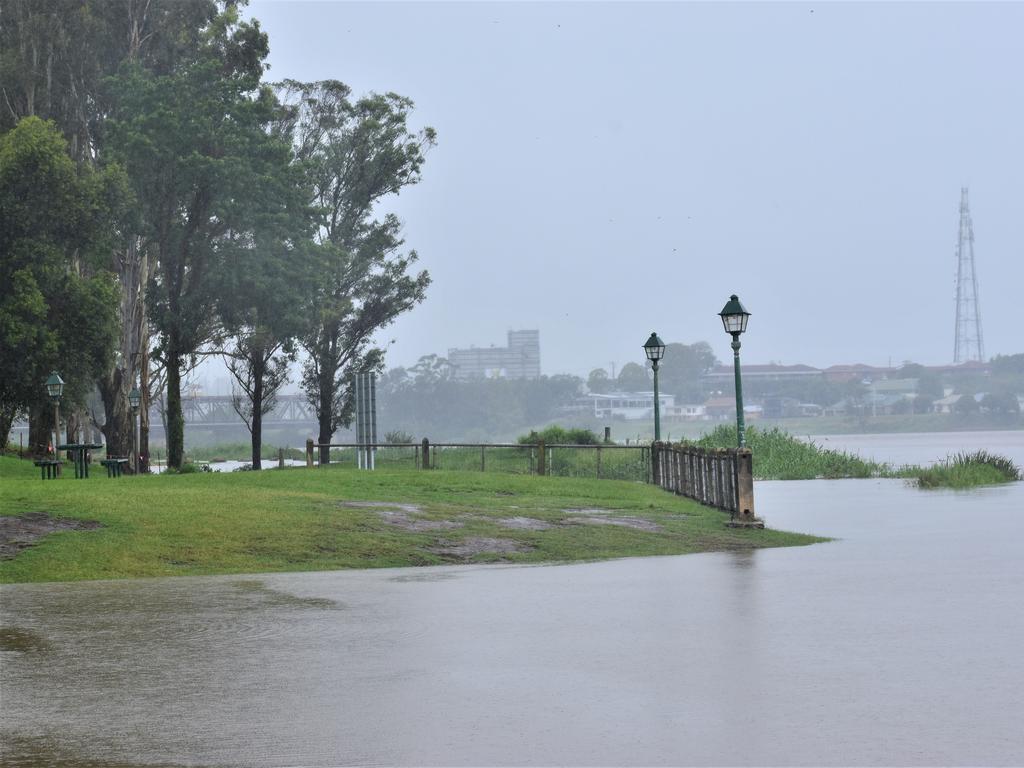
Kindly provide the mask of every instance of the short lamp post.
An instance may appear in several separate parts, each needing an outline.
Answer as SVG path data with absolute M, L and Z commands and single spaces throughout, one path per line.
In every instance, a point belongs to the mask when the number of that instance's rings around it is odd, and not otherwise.
M 45 385 L 47 393 L 54 405 L 55 415 L 54 442 L 53 447 L 55 459 L 59 456 L 60 430 L 59 403 L 63 393 L 64 381 L 57 372 L 53 371 L 46 381 Z
M 645 352 L 648 359 L 652 363 L 654 394 L 654 442 L 660 442 L 660 402 L 658 382 L 659 361 L 665 356 L 665 343 L 653 332 L 643 346 Z
M 741 448 L 745 447 L 745 427 L 739 350 L 741 346 L 739 336 L 745 331 L 750 314 L 740 302 L 738 296 L 734 294 L 727 303 L 719 314 L 722 320 L 725 331 L 731 335 L 733 339 L 731 346 L 734 353 L 734 366 L 738 440 L 738 446 Z
M 141 401 L 141 394 L 137 386 L 133 388 L 128 395 L 129 404 L 132 410 L 132 468 L 134 473 L 138 475 L 139 469 L 139 463 L 138 440 L 137 423 L 138 411 Z

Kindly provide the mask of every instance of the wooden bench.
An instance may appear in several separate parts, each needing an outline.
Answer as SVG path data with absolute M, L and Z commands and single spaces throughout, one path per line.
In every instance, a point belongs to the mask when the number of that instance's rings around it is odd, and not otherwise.
M 112 477 L 116 478 L 122 476 L 123 469 L 129 462 L 129 458 L 120 458 L 108 457 L 108 458 L 100 460 L 100 464 L 106 467 L 108 477 Z
M 59 460 L 53 459 L 44 459 L 34 461 L 35 466 L 41 467 L 41 479 L 56 479 L 59 475 L 59 467 L 61 463 Z

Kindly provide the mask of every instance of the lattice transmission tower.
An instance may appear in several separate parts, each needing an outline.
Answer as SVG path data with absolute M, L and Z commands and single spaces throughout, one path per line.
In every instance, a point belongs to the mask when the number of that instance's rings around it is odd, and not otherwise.
M 954 364 L 970 361 L 984 361 L 985 357 L 974 254 L 974 235 L 968 200 L 968 190 L 965 186 L 961 191 L 959 235 L 956 251 L 957 267 L 956 290 L 956 319 L 954 353 Z

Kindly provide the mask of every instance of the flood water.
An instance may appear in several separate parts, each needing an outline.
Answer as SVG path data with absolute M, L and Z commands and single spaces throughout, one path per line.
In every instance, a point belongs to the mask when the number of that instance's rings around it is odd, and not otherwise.
M 839 537 L 833 542 L 807 547 L 539 567 L 463 567 L 9 586 L 0 589 L 0 739 L 4 764 L 247 766 L 377 764 L 422 765 L 894 765 L 1024 765 L 1024 610 L 1024 525 L 1024 484 L 966 492 L 920 491 L 896 479 L 758 483 L 757 508 L 772 526 Z
M 1024 432 L 1017 430 L 999 431 L 976 431 L 933 433 L 862 434 L 812 436 L 805 438 L 823 447 L 840 450 L 897 466 L 906 464 L 929 465 L 941 461 L 954 454 L 981 450 L 1008 457 L 1020 467 L 1024 467 Z

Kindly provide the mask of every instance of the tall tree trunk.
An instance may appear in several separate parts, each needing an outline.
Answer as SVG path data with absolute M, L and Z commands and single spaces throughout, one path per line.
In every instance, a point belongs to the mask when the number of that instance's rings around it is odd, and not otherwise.
M 324 375 L 321 368 L 319 387 L 319 433 L 318 442 L 322 444 L 330 444 L 333 434 L 332 424 L 333 416 L 333 375 Z M 329 464 L 329 448 L 322 446 L 319 450 L 320 454 L 319 459 L 321 464 Z
M 0 441 L 0 449 L 5 449 L 8 444 L 10 433 L 16 414 L 15 409 L 4 408 L 0 408 Z
M 144 346 L 146 325 L 144 291 L 148 276 L 147 272 L 148 260 L 144 249 L 139 248 L 138 238 L 129 238 L 124 250 L 114 253 L 112 266 L 118 277 L 120 293 L 119 317 L 120 321 L 119 358 L 114 367 L 97 382 L 104 408 L 105 420 L 103 431 L 106 438 L 108 454 L 118 456 L 131 455 L 133 444 L 134 418 L 128 400 L 129 391 L 136 386 Z
M 150 468 L 150 450 L 149 446 L 150 424 L 149 416 L 151 399 L 150 394 L 149 365 L 150 367 L 148 329 L 144 327 L 143 332 L 143 339 L 139 373 L 140 380 L 139 387 L 142 397 L 139 415 L 139 441 L 138 448 L 140 456 L 139 461 L 139 470 L 142 475 L 148 473 Z
M 171 347 L 166 352 L 166 388 L 167 422 L 166 428 L 167 458 L 168 467 L 180 470 L 183 460 L 184 421 L 181 401 L 180 380 L 181 362 L 180 355 L 176 347 Z
M 127 400 L 126 378 L 124 369 L 118 365 L 108 375 L 97 382 L 104 409 L 105 419 L 101 429 L 106 441 L 108 455 L 120 457 L 130 456 L 132 445 L 132 419 Z
M 252 470 L 261 470 L 262 426 L 262 419 L 265 366 L 262 351 L 253 355 L 253 389 L 251 422 Z
M 29 413 L 29 453 L 34 458 L 43 458 L 47 456 L 49 446 L 53 443 L 54 435 L 54 409 L 52 404 L 47 403 L 43 405 L 36 405 L 31 407 Z

